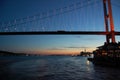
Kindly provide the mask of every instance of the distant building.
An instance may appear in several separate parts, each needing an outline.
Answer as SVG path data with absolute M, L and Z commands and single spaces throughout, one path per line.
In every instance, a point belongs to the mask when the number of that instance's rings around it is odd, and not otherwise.
M 90 52 L 82 52 L 84 51 L 80 52 L 80 56 L 91 56 L 93 54 Z

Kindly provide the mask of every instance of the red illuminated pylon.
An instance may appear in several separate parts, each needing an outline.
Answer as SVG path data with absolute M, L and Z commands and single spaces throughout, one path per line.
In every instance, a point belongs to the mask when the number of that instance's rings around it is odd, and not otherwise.
M 103 0 L 103 4 L 104 8 L 103 6 L 104 10 L 104 14 L 105 26 L 106 32 L 110 32 L 110 33 L 111 34 L 106 35 L 106 42 L 109 43 L 111 38 L 112 43 L 113 43 L 117 42 L 115 41 L 115 37 L 114 24 L 113 20 L 112 13 L 111 0 Z M 109 27 L 110 29 L 110 31 L 109 31 Z M 108 5 L 108 6 L 107 7 L 107 5 Z M 109 25 L 108 26 L 108 24 L 109 24 Z M 109 26 L 110 24 L 110 27 Z

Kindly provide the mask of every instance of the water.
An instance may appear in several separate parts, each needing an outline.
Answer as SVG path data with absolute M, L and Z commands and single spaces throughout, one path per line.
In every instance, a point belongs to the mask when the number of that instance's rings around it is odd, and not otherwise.
M 87 61 L 87 58 L 85 57 L 80 57 L 62 56 L 45 56 L 33 57 L 31 56 L 27 57 L 23 56 L 25 57 L 15 56 L 17 57 L 0 57 L 0 80 L 120 80 L 120 75 L 119 77 L 120 71 L 120 70 L 116 68 L 110 68 L 106 67 L 94 66 L 91 62 Z

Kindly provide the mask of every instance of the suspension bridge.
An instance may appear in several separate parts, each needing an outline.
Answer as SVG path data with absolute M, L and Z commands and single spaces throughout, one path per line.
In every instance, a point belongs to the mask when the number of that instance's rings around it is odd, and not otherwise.
M 117 13 L 116 12 L 118 11 L 120 6 L 115 3 L 111 0 L 82 0 L 81 2 L 75 3 L 64 7 L 51 10 L 41 13 L 35 15 L 13 20 L 6 22 L 1 22 L 0 25 L 0 35 L 43 35 L 50 34 L 59 35 L 63 34 L 82 35 L 106 35 L 106 42 L 110 43 L 110 39 L 114 44 L 115 40 L 115 35 L 120 35 L 120 31 L 119 27 L 120 23 L 119 24 L 120 19 L 119 16 L 119 12 Z M 113 12 L 113 13 L 115 12 L 116 14 L 113 15 L 112 12 L 112 6 L 114 7 Z M 113 17 L 118 19 L 114 20 L 116 24 L 114 25 Z M 113 27 L 116 26 L 118 27 Z M 100 19 L 101 18 L 103 19 Z

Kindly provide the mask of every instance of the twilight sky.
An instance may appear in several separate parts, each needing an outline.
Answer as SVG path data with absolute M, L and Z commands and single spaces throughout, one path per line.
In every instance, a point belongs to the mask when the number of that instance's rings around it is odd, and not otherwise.
M 17 36 L 0 36 L 0 50 L 7 50 L 11 51 L 24 52 L 42 54 L 77 54 L 85 49 L 88 51 L 91 51 L 96 49 L 96 47 L 102 45 L 105 41 L 105 36 L 96 35 L 92 36 L 94 35 L 28 35 L 30 36 L 25 35 L 21 35 Z M 96 0 L 96 1 L 96 4 L 91 5 L 93 6 L 83 8 L 69 13 L 61 14 L 60 16 L 56 16 L 52 18 L 49 18 L 45 20 L 40 23 L 38 22 L 34 22 L 34 25 L 38 26 L 37 27 L 42 25 L 46 27 L 47 26 L 49 27 L 46 29 L 50 29 L 55 28 L 52 30 L 55 30 L 64 29 L 59 27 L 61 26 L 65 27 L 65 30 L 71 30 L 67 27 L 70 26 L 72 31 L 81 29 L 83 31 L 87 29 L 87 31 L 104 31 L 104 21 L 102 9 L 102 0 L 101 0 L 101 4 L 97 3 L 100 0 Z M 60 8 L 68 7 L 69 5 L 81 2 L 83 3 L 80 5 L 86 5 L 85 2 L 89 4 L 89 0 L 0 0 L 0 23 L 7 22 L 11 21 L 15 19 L 22 19 L 22 18 L 35 15 L 39 13 L 49 12 L 51 10 L 55 11 L 56 10 Z M 118 10 L 120 7 L 120 1 L 118 0 L 115 2 L 112 0 L 113 10 L 113 14 L 115 26 L 115 30 L 118 31 L 120 31 L 119 25 L 120 25 L 119 20 L 120 22 L 120 15 Z M 31 23 L 23 25 L 20 25 L 24 27 L 26 26 L 27 27 L 25 30 L 29 29 L 28 28 L 28 26 L 31 26 Z M 119 40 L 120 42 L 120 39 L 118 35 L 116 38 L 117 43 Z M 42 16 L 44 15 L 43 13 Z

